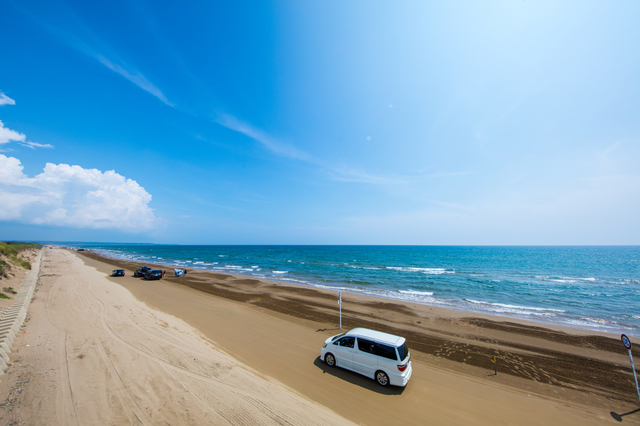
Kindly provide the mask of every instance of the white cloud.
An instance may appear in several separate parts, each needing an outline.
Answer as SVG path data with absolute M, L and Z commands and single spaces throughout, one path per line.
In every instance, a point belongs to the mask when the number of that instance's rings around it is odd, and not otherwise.
M 5 105 L 15 105 L 15 101 L 7 96 L 3 93 L 0 92 L 0 106 Z
M 13 141 L 24 142 L 27 137 L 23 134 L 5 127 L 1 120 L 0 122 L 0 144 L 9 143 L 7 142 Z
M 96 169 L 87 169 L 74 165 L 47 163 L 42 173 L 32 178 L 25 175 L 20 160 L 0 154 L 0 220 L 37 224 L 81 228 L 116 229 L 127 231 L 144 231 L 152 229 L 156 226 L 157 220 L 152 210 L 148 205 L 152 198 L 150 194 L 136 182 L 112 171 L 102 172 Z

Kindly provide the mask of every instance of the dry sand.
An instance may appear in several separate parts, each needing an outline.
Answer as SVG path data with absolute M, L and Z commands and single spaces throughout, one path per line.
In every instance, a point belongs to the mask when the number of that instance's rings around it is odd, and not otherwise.
M 412 351 L 413 377 L 406 388 L 380 388 L 374 381 L 339 368 L 329 369 L 318 357 L 323 340 L 339 332 L 336 297 L 329 292 L 236 276 L 190 270 L 185 280 L 167 276 L 159 281 L 148 282 L 130 276 L 137 264 L 102 258 L 91 253 L 82 256 L 59 249 L 45 249 L 38 290 L 29 310 L 30 318 L 16 339 L 8 370 L 0 379 L 3 424 L 250 424 L 431 424 L 592 424 L 615 423 L 640 424 L 640 414 L 625 349 L 615 337 L 559 327 L 546 327 L 454 311 L 352 295 L 345 295 L 343 327 L 368 326 L 407 336 Z M 107 275 L 116 266 L 127 269 L 127 277 L 112 278 Z M 493 376 L 492 354 L 498 353 L 498 376 Z

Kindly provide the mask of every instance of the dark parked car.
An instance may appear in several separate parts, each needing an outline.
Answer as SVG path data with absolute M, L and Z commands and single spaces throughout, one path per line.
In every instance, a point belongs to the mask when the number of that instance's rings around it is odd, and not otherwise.
M 150 270 L 146 272 L 144 276 L 144 279 L 149 280 L 158 280 L 162 278 L 162 271 L 160 270 Z
M 121 276 L 125 276 L 125 270 L 123 269 L 117 269 L 113 271 L 112 274 L 113 277 Z
M 151 270 L 151 268 L 147 266 L 143 266 L 135 271 L 134 273 L 134 277 L 144 277 L 147 272 Z

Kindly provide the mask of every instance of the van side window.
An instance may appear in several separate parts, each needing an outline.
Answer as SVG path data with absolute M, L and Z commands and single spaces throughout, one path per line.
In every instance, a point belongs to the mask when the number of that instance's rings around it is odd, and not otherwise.
M 347 336 L 346 336 L 333 343 L 344 347 L 352 348 L 354 347 L 355 339 L 355 337 Z
M 375 352 L 375 343 L 366 339 L 358 338 L 358 346 L 359 350 L 368 353 L 374 354 Z
M 382 357 L 394 360 L 397 360 L 397 357 L 395 347 L 390 346 L 378 343 L 376 343 L 375 346 L 376 355 L 378 355 Z

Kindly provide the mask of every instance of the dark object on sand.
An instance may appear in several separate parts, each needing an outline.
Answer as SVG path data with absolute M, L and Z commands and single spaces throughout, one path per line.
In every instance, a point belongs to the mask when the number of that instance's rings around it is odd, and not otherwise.
M 125 276 L 125 270 L 123 269 L 116 269 L 112 272 L 112 276 L 114 277 L 121 276 Z
M 134 273 L 134 277 L 144 277 L 147 272 L 151 270 L 151 268 L 147 266 L 143 266 L 135 271 Z
M 158 280 L 162 278 L 162 271 L 160 270 L 150 270 L 145 273 L 144 278 L 146 280 Z

